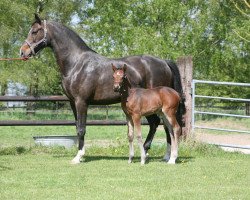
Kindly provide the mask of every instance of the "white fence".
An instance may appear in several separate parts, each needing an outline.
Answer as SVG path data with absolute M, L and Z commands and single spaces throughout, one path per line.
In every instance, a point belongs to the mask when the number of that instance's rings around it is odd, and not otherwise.
M 192 130 L 197 129 L 195 128 L 204 129 L 215 130 L 222 131 L 233 132 L 246 133 L 250 133 L 250 131 L 246 131 L 233 129 L 222 128 L 216 127 L 212 127 L 200 126 L 196 125 L 195 120 L 195 115 L 198 114 L 210 115 L 225 116 L 229 117 L 246 118 L 250 118 L 250 116 L 244 115 L 233 114 L 229 114 L 214 112 L 208 112 L 200 111 L 196 110 L 196 103 L 195 105 L 196 98 L 216 99 L 221 100 L 231 101 L 246 102 L 250 102 L 250 99 L 237 98 L 225 97 L 211 96 L 207 96 L 196 94 L 196 85 L 199 84 L 221 85 L 233 86 L 246 87 L 250 87 L 250 83 L 243 83 L 223 82 L 209 81 L 197 80 L 192 80 Z

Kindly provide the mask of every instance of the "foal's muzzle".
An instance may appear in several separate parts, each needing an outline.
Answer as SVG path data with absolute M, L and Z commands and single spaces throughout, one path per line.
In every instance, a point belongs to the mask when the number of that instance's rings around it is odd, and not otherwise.
M 121 88 L 121 86 L 119 85 L 114 85 L 113 88 L 114 92 L 119 92 Z

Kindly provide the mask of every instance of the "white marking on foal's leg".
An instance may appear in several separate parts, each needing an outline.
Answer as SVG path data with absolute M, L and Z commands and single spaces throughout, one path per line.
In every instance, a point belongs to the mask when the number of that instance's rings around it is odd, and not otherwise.
M 164 155 L 163 160 L 167 162 L 168 161 L 170 160 L 171 150 L 171 144 L 169 143 L 167 143 L 167 147 L 165 157 Z
M 133 142 L 129 142 L 129 158 L 128 163 L 132 163 L 132 160 L 134 156 L 134 151 Z
M 83 147 L 81 151 L 80 149 L 77 154 L 71 162 L 71 164 L 79 164 L 81 161 L 82 156 L 85 154 L 85 147 Z
M 175 164 L 176 162 L 176 161 L 178 154 L 177 150 L 172 150 L 170 158 L 168 162 L 166 163 L 171 164 Z
M 141 151 L 141 165 L 144 165 L 146 161 L 146 155 L 145 150 L 143 146 L 141 137 L 139 137 L 138 141 L 139 147 Z

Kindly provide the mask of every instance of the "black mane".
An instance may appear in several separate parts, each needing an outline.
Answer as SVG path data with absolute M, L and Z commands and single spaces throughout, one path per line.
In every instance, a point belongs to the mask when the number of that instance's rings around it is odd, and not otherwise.
M 89 51 L 96 52 L 90 48 L 77 33 L 73 31 L 73 30 L 62 24 L 57 22 L 51 21 L 50 24 L 51 24 L 59 29 L 60 29 L 60 31 L 64 32 L 68 35 L 68 39 L 69 37 L 71 41 L 75 41 L 74 42 L 78 47 L 84 51 Z

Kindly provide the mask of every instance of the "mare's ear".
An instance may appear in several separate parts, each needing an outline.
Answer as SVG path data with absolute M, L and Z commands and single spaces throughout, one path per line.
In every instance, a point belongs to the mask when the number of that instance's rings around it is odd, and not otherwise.
M 124 72 L 126 72 L 127 68 L 127 66 L 128 65 L 124 64 L 123 69 Z
M 35 13 L 35 22 L 41 25 L 41 20 L 37 13 Z
M 114 63 L 111 63 L 113 71 L 115 72 L 116 71 L 116 67 L 112 64 Z

